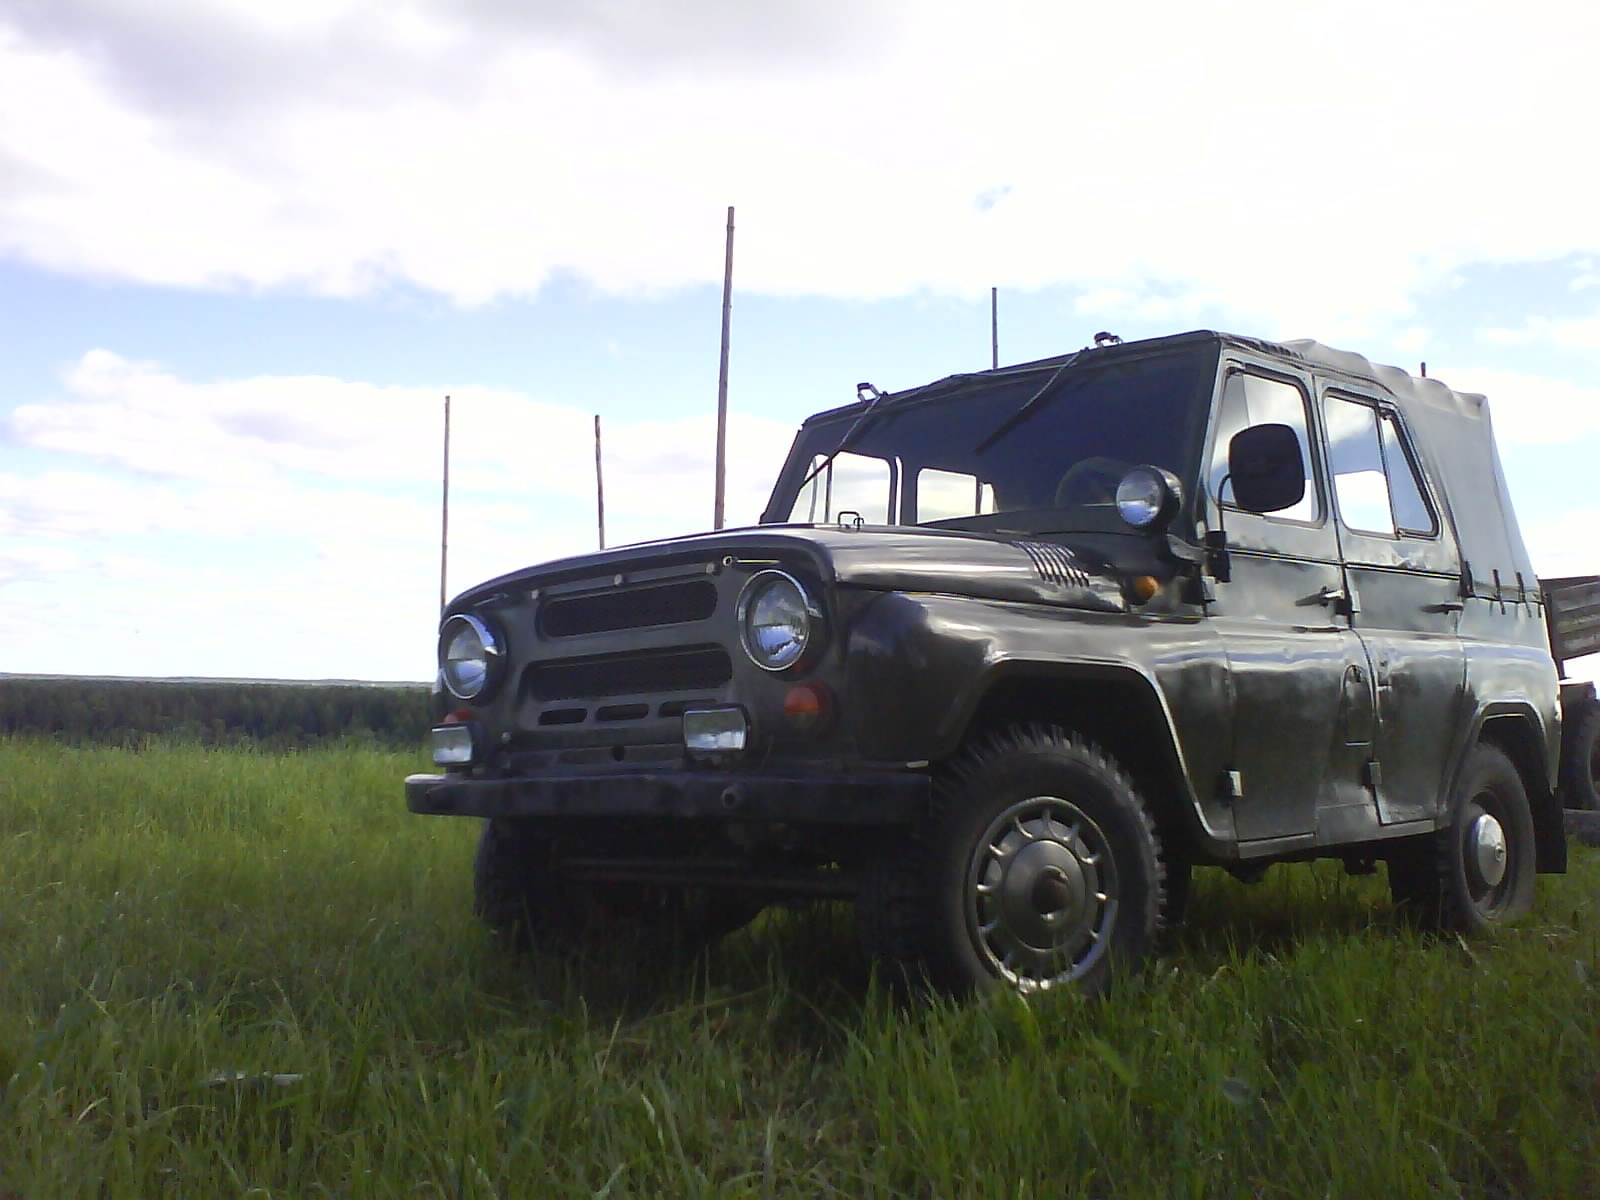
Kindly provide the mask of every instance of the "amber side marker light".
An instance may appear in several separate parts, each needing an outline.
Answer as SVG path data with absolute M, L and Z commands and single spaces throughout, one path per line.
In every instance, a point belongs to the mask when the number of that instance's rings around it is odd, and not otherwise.
M 825 724 L 832 712 L 833 700 L 830 690 L 820 682 L 804 682 L 791 687 L 785 696 L 783 706 L 784 716 L 794 728 L 804 732 L 813 732 Z
M 1160 583 L 1154 576 L 1144 575 L 1133 579 L 1130 586 L 1131 593 L 1139 604 L 1146 603 L 1156 595 L 1160 589 Z

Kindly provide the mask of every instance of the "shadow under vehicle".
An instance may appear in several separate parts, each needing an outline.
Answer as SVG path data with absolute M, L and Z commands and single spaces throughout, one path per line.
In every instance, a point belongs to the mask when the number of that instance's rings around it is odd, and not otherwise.
M 406 780 L 413 812 L 485 818 L 475 866 L 478 912 L 516 943 L 562 944 L 621 926 L 693 946 L 732 931 L 773 900 L 813 896 L 854 900 L 865 945 L 879 962 L 956 992 L 997 984 L 1026 992 L 1070 983 L 1092 992 L 1145 955 L 1163 924 L 1180 920 L 1193 866 L 1222 866 L 1247 879 L 1272 863 L 1334 856 L 1358 873 L 1385 867 L 1394 898 L 1432 922 L 1467 932 L 1514 919 L 1530 907 L 1537 873 L 1565 870 L 1561 710 L 1548 618 L 1556 608 L 1534 576 L 1508 497 L 1483 398 L 1307 341 L 1280 343 L 1203 331 L 1084 350 L 889 394 L 861 384 L 856 403 L 811 417 L 800 429 L 759 526 L 620 548 L 516 571 L 466 591 L 449 604 L 441 628 L 436 773 Z M 1593 713 L 1593 693 L 1568 688 L 1574 713 Z M 1580 617 L 1556 630 L 1583 641 Z

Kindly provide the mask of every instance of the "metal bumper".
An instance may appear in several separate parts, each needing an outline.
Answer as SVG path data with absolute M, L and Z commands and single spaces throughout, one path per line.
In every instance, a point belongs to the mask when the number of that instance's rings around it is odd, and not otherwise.
M 658 772 L 568 773 L 477 779 L 459 775 L 414 774 L 405 780 L 407 807 L 414 813 L 487 817 L 569 817 L 591 819 L 646 816 L 691 819 L 728 819 L 797 824 L 867 826 L 906 823 L 924 810 L 931 786 L 927 775 L 910 772 L 869 772 L 835 775 L 769 772 L 736 775 L 723 772 L 665 771 Z

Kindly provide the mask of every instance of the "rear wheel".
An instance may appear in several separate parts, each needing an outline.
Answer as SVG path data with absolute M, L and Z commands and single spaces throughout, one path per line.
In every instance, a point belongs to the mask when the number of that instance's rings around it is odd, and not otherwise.
M 1103 990 L 1115 972 L 1130 969 L 1145 956 L 1160 925 L 1164 893 L 1159 842 L 1148 811 L 1125 773 L 1097 747 L 1059 729 L 1027 726 L 994 738 L 973 749 L 942 779 L 926 826 L 903 844 L 892 847 L 868 870 L 861 900 L 862 931 L 868 950 L 898 973 L 913 973 L 954 994 L 1000 985 L 1025 994 L 1069 984 L 1093 995 Z
M 1590 810 L 1600 809 L 1600 701 L 1590 701 L 1582 705 L 1563 739 L 1561 774 L 1563 800 L 1567 808 Z
M 1426 840 L 1393 850 L 1388 867 L 1391 891 L 1396 901 L 1431 924 L 1459 932 L 1479 932 L 1519 918 L 1531 908 L 1535 887 L 1535 834 L 1525 788 L 1515 766 L 1498 747 L 1482 743 L 1470 753 L 1453 798 L 1450 823 Z

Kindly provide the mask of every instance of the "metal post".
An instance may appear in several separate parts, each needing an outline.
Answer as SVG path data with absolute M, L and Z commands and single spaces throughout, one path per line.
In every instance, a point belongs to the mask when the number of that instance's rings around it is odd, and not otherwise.
M 447 567 L 450 451 L 451 405 L 450 395 L 445 395 L 444 402 L 443 461 L 442 480 L 441 543 L 440 572 L 440 609 L 443 613 L 447 599 L 446 583 Z
M 998 351 L 998 287 L 991 287 L 991 320 L 992 342 L 992 368 L 997 369 L 999 364 Z
M 714 511 L 713 529 L 723 529 L 725 521 L 726 435 L 728 373 L 731 313 L 731 285 L 733 261 L 734 226 L 734 207 L 729 205 L 727 219 L 724 286 L 723 296 L 715 462 Z
M 601 550 L 606 549 L 604 498 L 602 464 L 601 421 L 600 414 L 595 414 L 594 421 L 595 465 L 597 500 L 598 543 Z

